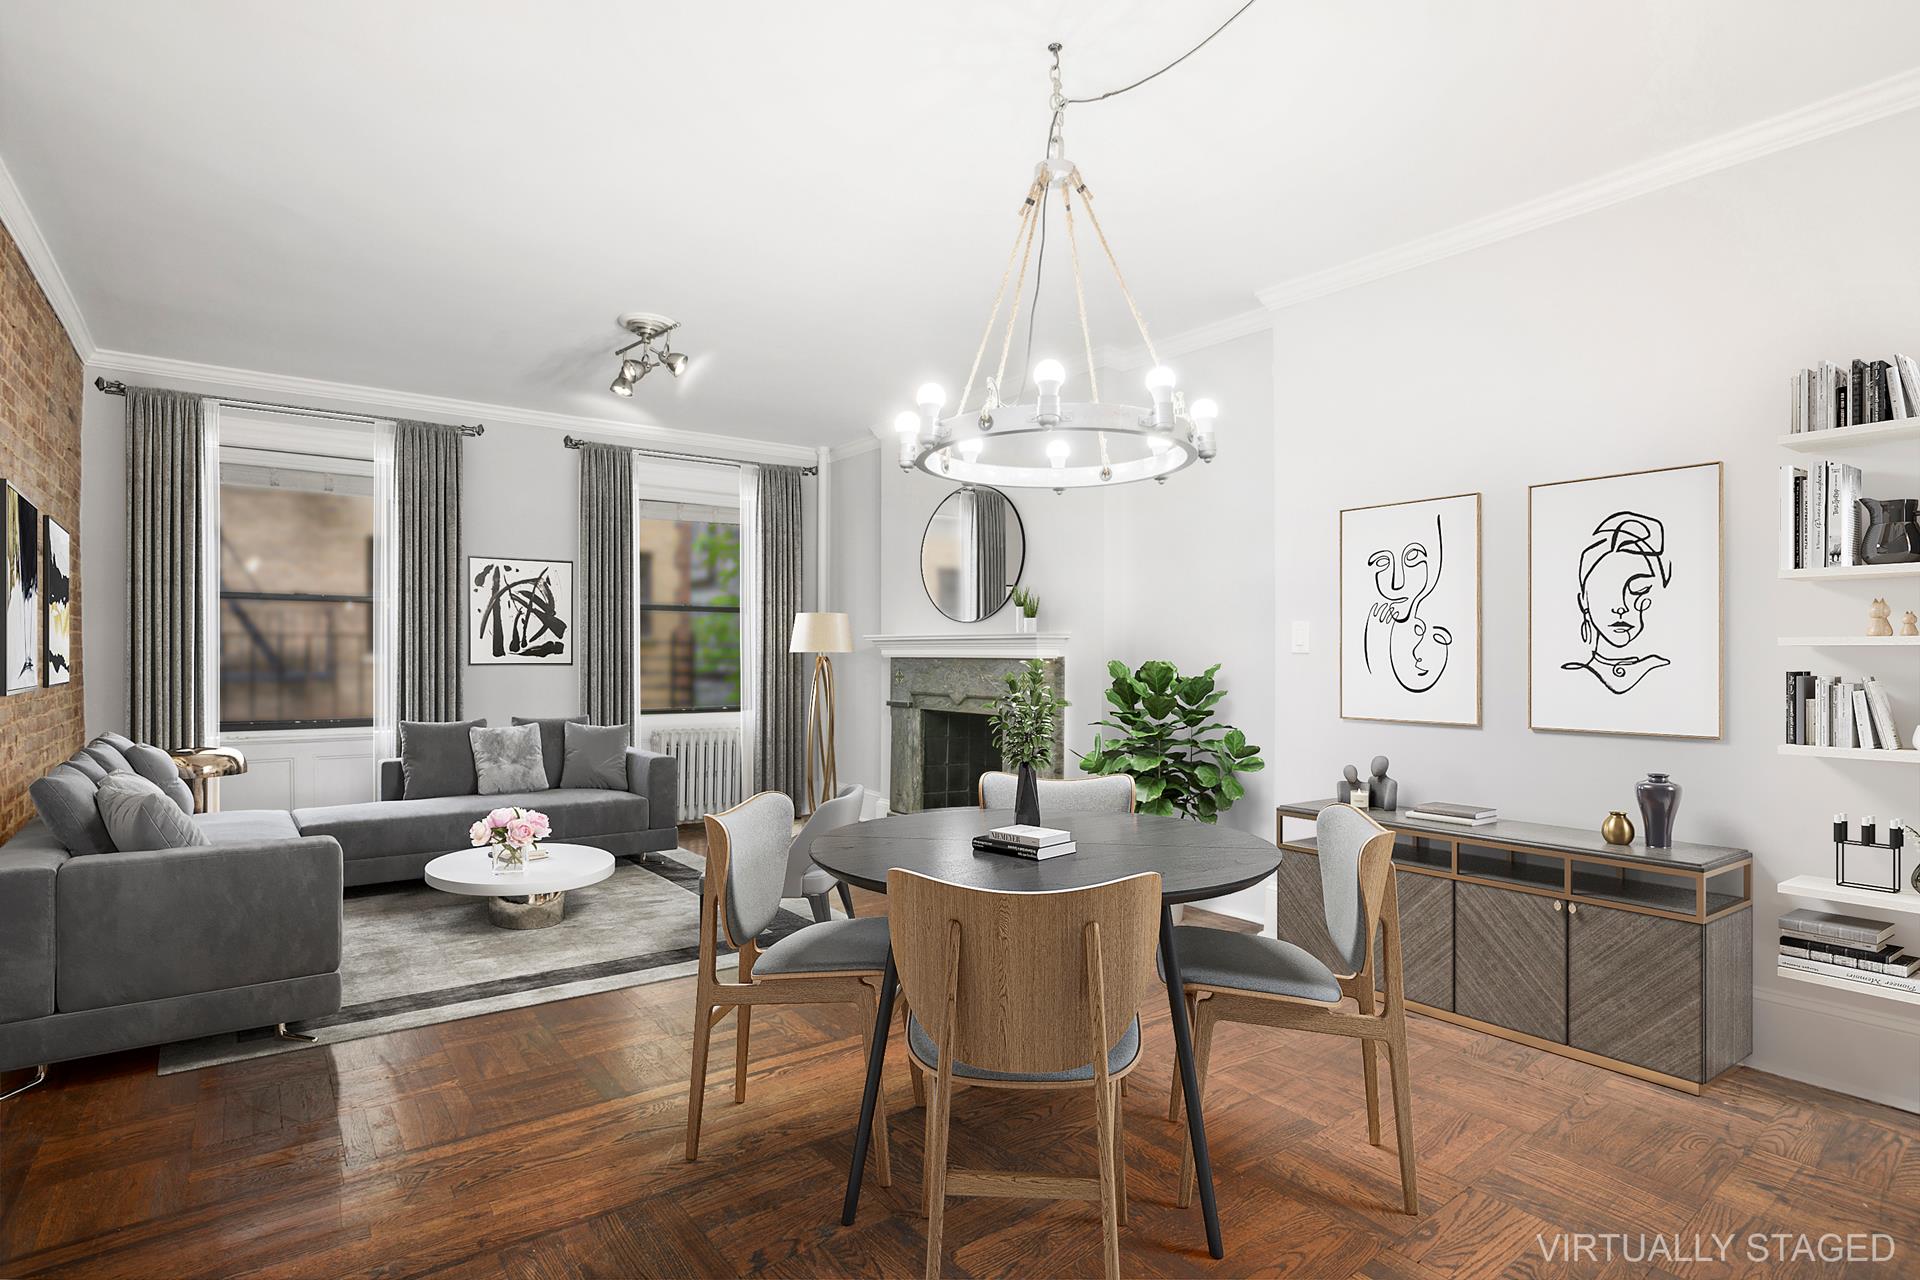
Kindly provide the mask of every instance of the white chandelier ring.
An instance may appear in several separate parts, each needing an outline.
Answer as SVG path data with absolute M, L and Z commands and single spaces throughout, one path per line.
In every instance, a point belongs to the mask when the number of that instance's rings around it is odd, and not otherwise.
M 1061 401 L 1058 406 L 1058 421 L 1048 426 L 1034 414 L 1003 406 L 990 430 L 980 430 L 978 414 L 959 413 L 939 422 L 932 441 L 916 442 L 914 455 L 907 464 L 942 480 L 1003 488 L 1077 488 L 1163 479 L 1192 465 L 1201 455 L 1187 427 L 1161 430 L 1152 425 L 1150 413 L 1120 404 Z

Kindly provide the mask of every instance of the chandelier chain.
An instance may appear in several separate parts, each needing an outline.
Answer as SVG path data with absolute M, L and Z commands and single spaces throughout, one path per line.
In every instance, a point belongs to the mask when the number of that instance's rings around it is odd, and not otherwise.
M 1098 218 L 1092 193 L 1075 169 L 1073 181 L 1084 199 L 1087 216 L 1105 253 L 1153 364 L 1157 365 L 1159 360 L 1145 320 L 1132 294 Z
M 1036 178 L 1020 211 L 1020 218 L 993 304 L 959 401 L 958 410 L 964 412 L 1003 302 L 1007 284 L 1022 242 L 1035 211 L 1038 195 L 1042 195 L 1040 181 Z
M 1038 214 L 1028 220 L 1025 241 L 1002 346 L 994 381 L 996 386 L 1004 386 L 1006 366 L 1021 307 L 1025 279 L 1030 259 L 1039 218 Z M 1044 212 L 1045 188 L 1044 178 L 1036 178 L 1035 186 L 1039 188 L 1038 201 L 1040 212 Z
M 1070 248 L 1072 271 L 1080 322 L 1088 368 L 1091 402 L 1100 403 L 1098 379 L 1088 318 L 1072 206 L 1071 186 L 1063 187 L 1062 195 L 1066 226 Z

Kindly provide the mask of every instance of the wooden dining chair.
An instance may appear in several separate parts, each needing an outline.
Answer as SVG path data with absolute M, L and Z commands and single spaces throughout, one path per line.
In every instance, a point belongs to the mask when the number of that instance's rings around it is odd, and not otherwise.
M 1049 814 L 1135 812 L 1136 792 L 1133 778 L 1122 773 L 1097 777 L 1073 779 L 1038 779 L 1038 793 L 1043 822 Z M 1018 775 L 1000 770 L 981 774 L 978 790 L 980 808 L 1009 809 L 1014 807 Z
M 707 862 L 701 885 L 694 1032 L 685 1160 L 697 1159 L 712 1027 L 731 1010 L 736 1014 L 735 1101 L 745 1102 L 751 1007 L 756 1005 L 854 1003 L 861 1011 L 865 1040 L 871 1039 L 889 943 L 887 918 L 843 919 L 807 925 L 760 952 L 757 940 L 779 914 L 794 819 L 793 799 L 781 792 L 762 792 L 723 812 L 706 816 Z M 892 1186 L 884 1095 L 876 1105 L 875 1140 L 878 1176 L 882 1186 Z M 716 972 L 721 934 L 738 951 L 738 981 L 722 981 Z
M 788 848 L 786 875 L 782 896 L 788 898 L 800 897 L 807 901 L 817 923 L 831 919 L 827 894 L 837 892 L 848 918 L 856 915 L 849 885 L 831 876 L 811 861 L 811 848 L 816 839 L 836 829 L 859 822 L 867 791 L 860 784 L 851 784 L 814 810 Z
M 1393 834 L 1352 805 L 1340 804 L 1321 810 L 1315 828 L 1325 921 L 1335 952 L 1349 972 L 1337 974 L 1300 947 L 1282 940 L 1195 926 L 1176 926 L 1174 938 L 1193 1025 L 1199 1083 L 1204 1094 L 1212 1035 L 1218 1022 L 1234 1022 L 1346 1036 L 1360 1039 L 1370 1144 L 1381 1146 L 1376 1044 L 1384 1045 L 1388 1056 L 1405 1211 L 1417 1215 L 1418 1205 L 1410 1107 L 1400 925 L 1392 864 Z M 1185 1144 L 1179 1204 L 1189 1205 L 1195 1178 L 1191 1144 Z M 1384 975 L 1375 975 L 1375 929 L 1381 931 Z M 1177 1118 L 1180 1106 L 1179 1079 L 1176 1074 L 1168 1116 Z M 1376 1007 L 1376 977 L 1384 977 L 1384 1008 Z M 1341 1007 L 1348 997 L 1356 1008 Z
M 888 876 L 892 943 L 901 984 L 912 1006 L 907 1036 L 910 1057 L 934 1076 L 927 1107 L 926 1149 L 928 1229 L 926 1276 L 940 1276 L 945 1202 L 949 1195 L 1100 1200 L 1106 1276 L 1119 1276 L 1118 1227 L 1126 1219 L 1121 1105 L 1116 1084 L 1136 1066 L 1142 1045 L 1138 1007 L 1150 984 L 1160 908 L 1161 877 L 1153 872 L 1083 889 L 1036 893 L 990 892 L 942 882 L 896 868 Z M 998 1089 L 1090 1091 L 1098 1136 L 1097 1177 L 1072 1177 L 1026 1172 L 948 1168 L 948 1140 L 953 1092 L 960 1086 Z

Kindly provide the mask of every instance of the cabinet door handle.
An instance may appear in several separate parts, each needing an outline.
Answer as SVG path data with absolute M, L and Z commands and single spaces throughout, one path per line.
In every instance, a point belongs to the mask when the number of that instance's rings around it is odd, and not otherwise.
M 1577 914 L 1577 904 L 1573 903 L 1568 903 L 1567 910 L 1569 915 Z
M 1564 905 L 1561 901 L 1557 899 L 1553 901 L 1553 910 L 1556 912 L 1560 912 Z

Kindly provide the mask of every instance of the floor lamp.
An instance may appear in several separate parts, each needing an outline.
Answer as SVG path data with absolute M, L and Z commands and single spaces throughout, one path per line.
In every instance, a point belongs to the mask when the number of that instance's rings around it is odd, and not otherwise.
M 831 654 L 852 652 L 853 647 L 850 620 L 846 613 L 796 613 L 789 652 L 814 654 L 805 773 L 805 810 L 810 813 L 838 793 L 838 782 L 835 743 L 835 706 Z M 819 764 L 819 786 L 816 790 L 816 758 Z

